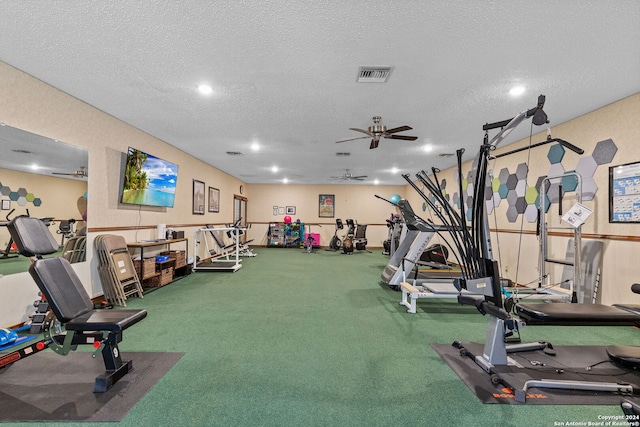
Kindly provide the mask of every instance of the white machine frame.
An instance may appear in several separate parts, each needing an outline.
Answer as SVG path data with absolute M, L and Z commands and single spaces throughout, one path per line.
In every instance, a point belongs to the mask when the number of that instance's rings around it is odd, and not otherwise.
M 240 269 L 242 266 L 240 255 L 240 244 L 239 239 L 235 239 L 235 245 L 229 246 L 221 246 L 216 240 L 216 246 L 224 252 L 217 257 L 212 256 L 206 260 L 209 261 L 208 265 L 198 265 L 197 257 L 198 251 L 198 247 L 202 241 L 204 241 L 207 255 L 211 255 L 212 251 L 209 246 L 209 242 L 207 238 L 209 232 L 213 238 L 213 233 L 226 232 L 231 230 L 235 230 L 235 227 L 207 227 L 196 230 L 194 234 L 194 246 L 192 271 L 229 271 L 234 272 Z M 227 250 L 232 247 L 236 249 L 231 252 Z

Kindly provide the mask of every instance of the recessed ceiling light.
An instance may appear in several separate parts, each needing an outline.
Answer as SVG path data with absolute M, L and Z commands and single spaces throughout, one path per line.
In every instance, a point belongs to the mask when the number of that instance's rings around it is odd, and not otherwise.
M 201 84 L 197 87 L 199 92 L 204 95 L 209 95 L 213 92 L 213 88 L 210 85 L 206 84 Z
M 277 166 L 273 166 L 271 169 L 271 170 L 273 173 L 277 173 L 279 169 L 278 168 Z
M 378 185 L 379 184 L 379 180 L 377 179 L 374 180 L 374 185 Z
M 38 170 L 39 168 L 40 167 L 36 164 L 33 164 L 29 167 L 33 170 Z
M 423 145 L 423 149 L 425 152 L 429 152 L 433 151 L 433 146 L 429 144 L 428 144 L 424 146 Z
M 518 96 L 522 95 L 525 91 L 526 90 L 524 86 L 514 86 L 509 92 L 511 96 Z
M 397 171 L 399 171 L 397 167 L 393 167 L 391 170 L 391 173 L 395 174 L 399 172 Z
M 253 144 L 252 142 L 251 149 L 254 151 L 258 151 L 260 149 L 260 145 L 256 142 L 254 142 Z
M 282 182 L 285 184 L 289 183 L 288 182 L 288 179 L 286 178 L 284 178 Z

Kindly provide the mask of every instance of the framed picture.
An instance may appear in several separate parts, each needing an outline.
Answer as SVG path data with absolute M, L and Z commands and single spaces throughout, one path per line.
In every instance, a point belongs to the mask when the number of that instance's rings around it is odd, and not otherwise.
M 204 215 L 205 211 L 205 183 L 194 179 L 193 182 L 193 200 L 192 213 L 195 214 Z
M 6 199 L 1 201 L 1 209 L 4 210 L 10 210 L 11 206 L 11 200 L 6 200 Z
M 609 223 L 640 223 L 640 162 L 634 162 L 609 168 Z
M 319 194 L 319 218 L 334 218 L 335 212 L 335 202 L 334 204 L 335 199 L 334 195 L 324 194 Z
M 219 211 L 220 194 L 220 190 L 212 187 L 209 187 L 208 211 L 218 213 Z
M 289 215 L 295 215 L 296 213 L 296 207 L 294 206 L 286 206 L 286 214 Z

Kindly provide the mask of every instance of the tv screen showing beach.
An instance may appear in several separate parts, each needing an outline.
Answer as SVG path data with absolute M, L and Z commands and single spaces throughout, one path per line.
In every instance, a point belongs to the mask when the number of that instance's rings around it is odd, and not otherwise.
M 125 204 L 150 205 L 150 206 L 173 207 L 174 203 L 177 180 L 178 166 L 149 154 L 133 148 L 129 148 L 126 161 L 121 202 Z

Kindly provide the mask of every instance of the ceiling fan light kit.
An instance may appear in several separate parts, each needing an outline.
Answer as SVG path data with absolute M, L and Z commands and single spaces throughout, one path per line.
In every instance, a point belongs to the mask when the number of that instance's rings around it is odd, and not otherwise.
M 340 143 L 360 139 L 371 138 L 370 149 L 374 149 L 378 147 L 381 136 L 383 138 L 402 140 L 415 141 L 418 137 L 414 136 L 400 135 L 396 135 L 396 133 L 413 129 L 406 125 L 390 129 L 387 129 L 385 125 L 381 124 L 381 116 L 374 116 L 373 119 L 374 124 L 366 130 L 355 128 L 351 128 L 349 129 L 366 134 L 368 136 L 359 137 L 336 141 L 336 143 Z
M 346 173 L 341 176 L 334 176 L 330 177 L 331 180 L 335 180 L 348 181 L 348 180 L 363 181 L 369 176 L 366 175 L 354 176 L 350 171 L 349 169 L 346 169 Z

